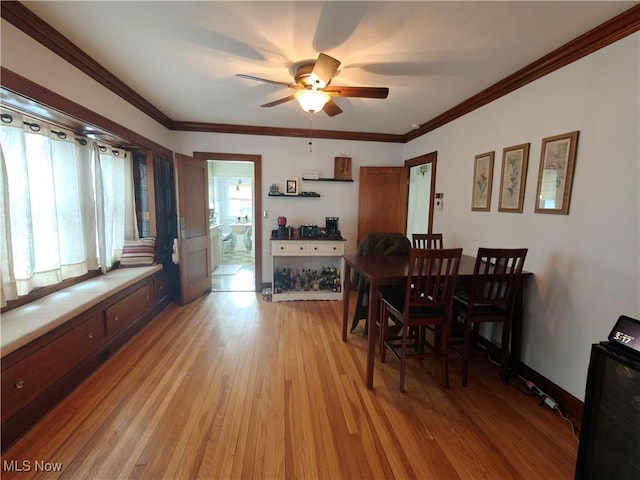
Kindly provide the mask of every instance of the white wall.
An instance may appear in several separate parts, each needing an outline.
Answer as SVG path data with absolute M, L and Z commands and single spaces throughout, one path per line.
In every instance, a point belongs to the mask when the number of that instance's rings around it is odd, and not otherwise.
M 269 211 L 269 218 L 263 220 L 264 246 L 279 214 L 288 217 L 290 223 L 324 223 L 324 216 L 339 216 L 342 234 L 349 239 L 347 250 L 355 253 L 359 166 L 400 165 L 403 160 L 438 150 L 436 191 L 444 193 L 444 209 L 434 211 L 434 231 L 444 232 L 446 245 L 461 246 L 470 254 L 480 246 L 526 246 L 530 249 L 525 267 L 536 275 L 527 287 L 523 362 L 582 400 L 590 345 L 605 338 L 619 313 L 640 318 L 640 185 L 639 108 L 640 32 L 628 37 L 457 120 L 406 145 L 315 139 L 311 154 L 306 139 L 183 132 L 170 132 L 2 19 L 1 65 L 158 143 L 186 154 L 196 151 L 260 154 L 263 160 L 263 208 Z M 569 216 L 533 214 L 541 138 L 575 130 L 580 130 L 576 170 Z M 531 145 L 524 214 L 496 212 L 502 148 L 530 141 Z M 285 177 L 301 176 L 305 168 L 319 169 L 322 176 L 333 176 L 333 158 L 342 154 L 352 157 L 354 183 L 301 182 L 301 188 L 322 193 L 322 199 L 274 199 L 267 196 L 270 183 L 283 184 Z M 497 151 L 491 212 L 470 211 L 473 156 L 491 150 Z M 271 273 L 268 254 L 264 256 L 264 281 Z
M 1 30 L 0 55 L 2 66 L 92 111 L 97 113 L 163 146 L 168 147 L 169 130 L 88 76 L 3 19 L 0 25 Z
M 339 227 L 343 236 L 347 239 L 346 250 L 350 253 L 356 253 L 359 175 L 359 166 L 385 166 L 402 164 L 403 144 L 319 139 L 313 139 L 312 152 L 309 152 L 308 138 L 294 138 L 189 132 L 172 132 L 172 148 L 177 152 L 189 155 L 196 151 L 262 155 L 262 209 L 268 211 L 268 218 L 256 218 L 256 222 L 262 220 L 263 266 L 263 282 L 270 282 L 272 270 L 269 252 L 269 239 L 272 229 L 277 229 L 277 216 L 285 216 L 292 226 L 308 223 L 324 226 L 326 216 L 339 216 Z M 352 158 L 352 177 L 355 182 L 325 182 L 299 181 L 300 191 L 313 191 L 320 194 L 321 198 L 304 198 L 268 197 L 269 187 L 272 183 L 280 184 L 280 191 L 284 191 L 284 180 L 289 177 L 301 178 L 305 169 L 317 169 L 321 177 L 333 177 L 334 167 L 334 158 L 343 154 Z
M 462 246 L 466 253 L 474 253 L 479 246 L 529 247 L 525 268 L 535 274 L 527 286 L 523 352 L 523 362 L 577 397 L 583 400 L 590 345 L 605 339 L 620 313 L 640 319 L 640 119 L 640 34 L 636 33 L 459 119 L 413 141 L 406 146 L 405 157 L 410 158 L 427 152 L 438 151 L 436 191 L 444 193 L 444 209 L 434 214 L 434 231 L 443 233 L 447 246 Z M 570 212 L 568 216 L 533 213 L 542 137 L 580 130 Z M 502 148 L 526 142 L 531 144 L 523 214 L 497 212 Z M 492 150 L 496 151 L 491 212 L 472 212 L 470 207 L 474 156 Z

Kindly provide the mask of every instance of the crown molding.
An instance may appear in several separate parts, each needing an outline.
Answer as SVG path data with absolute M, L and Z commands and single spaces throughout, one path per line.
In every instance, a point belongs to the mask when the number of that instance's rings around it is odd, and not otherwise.
M 436 129 L 466 114 L 516 90 L 546 75 L 640 30 L 640 5 L 637 5 L 571 41 L 525 67 L 423 124 L 419 128 L 406 133 L 402 139 L 407 142 Z
M 309 129 L 302 129 L 240 125 L 210 123 L 190 122 L 181 121 L 179 122 L 172 122 L 171 129 L 178 131 L 193 131 L 198 132 L 221 133 L 276 136 L 284 137 L 303 138 L 309 137 L 310 133 Z M 312 132 L 312 138 L 318 138 L 342 140 L 354 140 L 376 142 L 403 143 L 403 135 L 362 132 L 339 131 L 329 130 L 314 130 Z
M 376 133 L 321 130 L 313 132 L 314 137 L 319 138 L 383 142 L 406 143 L 440 127 L 517 89 L 640 30 L 640 4 L 635 6 L 566 44 L 425 123 L 418 128 L 401 135 Z M 1 1 L 1 17 L 54 52 L 92 78 L 170 130 L 297 137 L 306 137 L 309 132 L 304 129 L 298 129 L 181 121 L 173 121 L 158 109 L 112 74 L 57 31 L 17 1 Z
M 157 108 L 128 86 L 112 73 L 97 62 L 59 32 L 18 1 L 1 1 L 0 6 L 1 17 L 25 33 L 96 81 L 122 98 L 165 127 L 170 129 L 171 119 Z
M 86 134 L 90 132 L 95 135 L 104 137 L 108 141 L 124 148 L 132 146 L 150 150 L 171 157 L 172 151 L 121 125 L 19 75 L 4 67 L 0 67 L 0 99 L 2 104 L 23 113 L 47 120 L 70 129 L 80 134 Z M 43 104 L 47 109 L 43 110 Z

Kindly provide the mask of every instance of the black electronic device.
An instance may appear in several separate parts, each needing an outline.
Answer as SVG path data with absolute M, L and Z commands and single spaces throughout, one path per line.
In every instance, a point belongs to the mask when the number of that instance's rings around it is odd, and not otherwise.
M 576 480 L 598 479 L 635 480 L 640 478 L 640 385 L 640 354 L 638 343 L 640 321 L 626 316 L 620 316 L 609 336 L 609 340 L 592 346 L 588 371 L 577 461 L 575 475 Z
M 303 224 L 300 228 L 300 237 L 303 238 L 310 239 L 314 239 L 318 237 L 319 231 L 318 226 L 314 224 Z
M 289 235 L 289 229 L 287 226 L 283 225 L 279 225 L 278 230 L 278 239 L 285 240 L 290 238 Z
M 609 341 L 618 346 L 624 347 L 624 349 L 630 349 L 640 353 L 640 321 L 624 315 L 621 315 L 618 319 L 614 327 L 608 337 Z
M 326 225 L 326 232 L 329 234 L 334 234 L 339 232 L 338 227 L 338 217 L 325 217 Z

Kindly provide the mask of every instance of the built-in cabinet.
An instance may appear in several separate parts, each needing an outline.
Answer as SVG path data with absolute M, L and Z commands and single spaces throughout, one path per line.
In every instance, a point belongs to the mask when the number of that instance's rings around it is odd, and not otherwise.
M 222 263 L 223 249 L 223 224 L 216 224 L 211 226 L 210 227 L 211 257 L 211 270 L 213 271 L 216 267 Z
M 271 240 L 272 268 L 272 301 L 313 300 L 342 300 L 344 260 L 343 257 L 345 244 L 345 240 Z
M 2 358 L 1 392 L 2 412 L 2 445 L 4 449 L 12 443 L 44 414 L 80 383 L 115 351 L 125 343 L 162 309 L 169 303 L 169 279 L 165 271 L 159 271 L 107 299 L 19 349 Z
M 177 225 L 174 166 L 171 158 L 146 151 L 134 153 L 134 178 L 138 227 L 141 236 L 156 236 L 156 263 L 164 265 L 162 269 L 121 290 L 2 358 L 1 394 L 2 410 L 2 450 L 6 449 L 52 407 L 67 395 L 177 296 L 178 286 L 178 266 L 172 262 L 173 240 L 177 235 Z

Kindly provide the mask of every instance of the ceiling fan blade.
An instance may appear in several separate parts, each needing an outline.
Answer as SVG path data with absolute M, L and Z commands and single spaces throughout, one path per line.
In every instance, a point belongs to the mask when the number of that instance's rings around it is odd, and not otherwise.
M 341 62 L 334 58 L 323 53 L 320 53 L 314 65 L 310 78 L 312 87 L 323 88 L 328 85 L 339 66 Z
M 330 94 L 333 96 L 346 97 L 373 98 L 378 98 L 382 99 L 387 98 L 389 91 L 388 87 L 363 87 L 341 86 L 330 86 L 321 89 L 321 90 Z
M 323 109 L 325 113 L 331 117 L 339 114 L 343 112 L 343 110 L 331 99 L 325 104 Z
M 260 106 L 262 107 L 271 107 L 279 105 L 283 103 L 285 103 L 294 99 L 294 95 L 292 95 L 285 97 L 262 105 Z
M 235 74 L 236 77 L 248 79 L 262 82 L 267 83 L 285 86 L 298 89 L 300 87 L 297 85 L 285 82 L 282 82 L 266 79 L 259 77 L 243 74 Z

